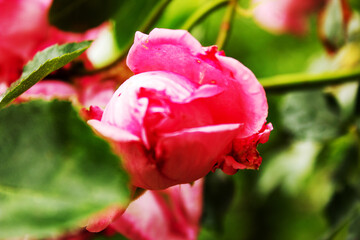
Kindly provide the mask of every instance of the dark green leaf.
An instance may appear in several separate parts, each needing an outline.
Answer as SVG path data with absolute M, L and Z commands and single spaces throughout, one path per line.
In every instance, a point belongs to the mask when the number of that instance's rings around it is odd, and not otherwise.
M 52 72 L 62 67 L 77 57 L 87 49 L 90 45 L 92 41 L 86 41 L 78 43 L 71 43 L 58 46 L 59 45 L 55 45 L 37 53 L 32 60 L 28 62 L 24 68 L 20 79 L 13 83 L 9 89 L 2 95 L 0 97 L 0 109 L 5 106 L 13 100 L 46 76 Z
M 351 0 L 349 1 L 352 8 L 352 9 L 356 10 L 360 12 L 360 1 L 356 0 Z
M 340 122 L 339 107 L 331 95 L 325 95 L 320 91 L 308 91 L 306 92 L 300 92 L 288 94 L 284 97 L 281 115 L 284 126 L 288 131 L 298 138 L 303 139 L 327 140 L 337 136 L 340 131 Z
M 110 18 L 125 1 L 113 0 L 54 0 L 50 8 L 49 13 L 49 22 L 53 25 L 62 30 L 66 31 L 79 32 L 83 32 L 91 28 L 97 27 L 102 23 Z M 130 1 L 133 2 L 138 2 L 136 1 Z
M 349 227 L 349 231 L 347 240 L 356 240 L 360 238 L 360 227 L 359 229 L 360 223 L 360 210 L 358 205 L 358 208 L 354 210 L 353 215 L 354 213 L 354 216 L 351 222 Z
M 127 203 L 129 195 L 127 176 L 120 166 L 119 158 L 112 153 L 107 142 L 94 135 L 90 128 L 78 115 L 72 107 L 70 102 L 53 101 L 53 102 L 34 101 L 23 104 L 9 106 L 0 112 L 0 226 L 0 238 L 20 237 L 26 235 L 30 237 L 47 237 L 79 226 L 91 215 L 111 205 L 118 204 L 123 206 Z
M 329 222 L 332 226 L 336 226 L 351 212 L 353 208 L 357 203 L 357 194 L 355 190 L 351 187 L 347 185 L 345 185 L 337 192 L 336 192 L 329 203 L 326 208 L 326 215 Z
M 223 231 L 223 225 L 224 218 L 231 203 L 234 196 L 234 183 L 232 178 L 225 174 L 218 171 L 213 174 L 208 174 L 206 178 L 204 190 L 204 210 L 202 222 L 203 227 L 214 230 L 219 232 Z

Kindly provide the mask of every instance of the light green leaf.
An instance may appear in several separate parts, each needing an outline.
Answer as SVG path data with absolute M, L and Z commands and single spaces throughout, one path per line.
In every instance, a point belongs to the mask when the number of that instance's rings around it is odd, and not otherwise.
M 9 89 L 2 95 L 0 97 L 0 109 L 4 107 L 14 99 L 23 93 L 39 81 L 52 72 L 62 67 L 76 58 L 86 50 L 90 45 L 92 41 L 86 41 L 78 43 L 70 43 L 62 45 L 55 45 L 48 48 L 42 51 L 37 53 L 32 60 L 28 62 L 24 68 L 20 79 L 13 83 Z
M 111 205 L 125 206 L 129 200 L 128 178 L 125 172 L 120 166 L 120 159 L 112 153 L 108 143 L 96 136 L 87 124 L 80 118 L 69 102 L 55 101 L 51 102 L 33 101 L 24 104 L 12 105 L 0 111 L 0 232 L 0 239 L 26 236 L 37 238 L 49 237 L 76 228 L 85 223 L 87 218 L 93 214 Z

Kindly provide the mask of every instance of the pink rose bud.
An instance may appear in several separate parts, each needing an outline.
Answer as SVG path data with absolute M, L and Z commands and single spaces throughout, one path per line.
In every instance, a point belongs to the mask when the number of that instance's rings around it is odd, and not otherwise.
M 148 36 L 138 32 L 127 59 L 128 66 L 135 74 L 119 87 L 104 110 L 101 120 L 89 120 L 95 130 L 111 141 L 116 152 L 121 155 L 125 168 L 130 174 L 133 185 L 147 189 L 163 189 L 173 185 L 192 182 L 204 176 L 216 168 L 226 168 L 226 172 L 232 174 L 238 170 L 246 168 L 257 169 L 262 161 L 256 150 L 256 144 L 266 142 L 272 125 L 265 125 L 268 107 L 264 90 L 251 71 L 236 60 L 218 52 L 216 46 L 204 47 L 185 30 L 154 29 Z
M 257 22 L 262 26 L 271 32 L 280 34 L 285 33 L 290 33 L 300 35 L 306 34 L 308 27 L 308 19 L 310 14 L 317 11 L 328 0 L 251 0 L 256 7 L 254 13 L 254 17 Z

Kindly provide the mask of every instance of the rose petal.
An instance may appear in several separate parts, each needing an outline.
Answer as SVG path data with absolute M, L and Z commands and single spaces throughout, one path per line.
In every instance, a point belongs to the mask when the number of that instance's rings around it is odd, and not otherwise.
M 204 176 L 208 173 L 217 162 L 219 158 L 226 148 L 237 134 L 239 130 L 240 124 L 225 124 L 221 125 L 209 126 L 189 129 L 170 134 L 165 134 L 158 142 L 156 149 L 156 156 L 158 169 L 167 177 L 181 183 L 191 182 Z
M 180 183 L 163 175 L 159 170 L 153 157 L 151 152 L 148 152 L 142 144 L 133 142 L 126 143 L 119 143 L 118 148 L 119 153 L 122 155 L 125 165 L 126 170 L 130 173 L 131 177 L 131 181 L 133 185 L 141 188 L 153 190 L 164 189 L 170 186 Z
M 98 120 L 93 119 L 88 121 L 88 124 L 91 126 L 98 132 L 103 136 L 110 139 L 114 141 L 131 142 L 135 142 L 140 141 L 140 138 L 135 135 L 132 134 L 127 131 L 123 130 L 120 128 L 102 122 Z

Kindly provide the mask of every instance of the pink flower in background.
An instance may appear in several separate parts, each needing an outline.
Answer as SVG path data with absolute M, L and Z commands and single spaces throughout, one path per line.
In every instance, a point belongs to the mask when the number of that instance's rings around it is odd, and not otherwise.
M 295 34 L 300 35 L 304 34 L 307 30 L 308 26 L 308 18 L 310 14 L 318 10 L 327 0 L 252 0 L 253 4 L 257 4 L 254 13 L 255 20 L 268 30 L 274 33 L 291 33 Z
M 198 180 L 193 185 L 187 184 L 175 186 L 162 191 L 148 191 L 130 204 L 125 213 L 109 226 L 109 229 L 112 229 L 122 234 L 130 240 L 193 240 L 197 239 L 202 211 L 202 180 Z
M 17 102 L 28 101 L 34 99 L 39 99 L 50 100 L 55 98 L 65 100 L 70 100 L 85 107 L 90 107 L 91 105 L 95 105 L 99 107 L 104 108 L 111 98 L 116 88 L 117 84 L 115 80 L 110 79 L 106 80 L 106 81 L 97 76 L 89 76 L 76 79 L 76 83 L 72 84 L 58 80 L 51 80 L 41 81 L 37 83 L 16 99 Z M 3 91 L 0 84 L 0 94 L 5 91 L 6 87 Z M 3 86 L 4 89 L 4 83 Z
M 95 38 L 104 26 L 88 31 L 83 34 L 64 32 L 50 25 L 47 19 L 47 13 L 52 0 L 16 0 L 12 1 L 0 0 L 0 29 L 3 29 L 0 33 L 0 82 L 3 88 L 9 85 L 20 77 L 24 65 L 39 51 L 56 43 L 62 44 L 67 42 L 78 41 Z M 104 107 L 111 97 L 118 83 L 110 80 L 104 81 L 98 76 L 90 76 L 75 79 L 72 83 L 64 82 L 58 79 L 39 82 L 18 98 L 18 101 L 26 101 L 31 99 L 40 98 L 48 100 L 55 98 L 70 100 L 80 103 L 84 106 L 96 105 Z M 91 65 L 90 61 L 85 61 L 85 64 Z M 0 89 L 0 93 L 6 91 Z
M 31 99 L 42 98 L 40 99 L 50 100 L 54 98 L 62 99 L 67 100 L 76 99 L 77 97 L 77 93 L 75 88 L 70 84 L 65 82 L 54 80 L 50 80 L 46 81 L 42 81 L 38 83 L 31 88 L 29 89 L 16 100 L 25 101 L 27 101 Z
M 94 39 L 99 31 L 98 28 L 87 32 L 84 34 L 79 34 L 64 32 L 57 29 L 49 25 L 47 18 L 47 13 L 52 0 L 0 0 L 0 82 L 4 82 L 9 85 L 20 77 L 23 66 L 39 51 L 56 43 L 60 44 L 73 41 L 80 41 L 88 39 Z
M 120 86 L 106 107 L 101 120 L 90 120 L 89 123 L 101 134 L 112 141 L 116 152 L 121 155 L 126 169 L 130 174 L 133 185 L 147 189 L 163 189 L 173 185 L 192 182 L 203 177 L 212 170 L 226 166 L 228 172 L 232 173 L 238 169 L 251 168 L 257 169 L 261 161 L 256 149 L 257 143 L 266 141 L 272 127 L 265 125 L 268 107 L 264 90 L 251 71 L 235 59 L 227 57 L 214 46 L 205 48 L 186 31 L 180 30 L 154 29 L 148 36 L 138 32 L 127 59 L 128 66 L 136 74 Z M 231 158 L 242 165 L 230 164 L 223 164 Z M 229 165 L 234 171 L 228 170 Z M 259 141 L 261 134 L 265 135 Z
M 56 239 L 96 239 L 96 236 L 112 237 L 116 234 L 120 234 L 131 240 L 196 240 L 200 229 L 200 221 L 202 213 L 203 191 L 203 178 L 191 184 L 186 184 L 174 186 L 165 190 L 152 190 L 147 191 L 135 200 L 131 202 L 127 209 L 122 209 L 112 206 L 94 216 L 87 222 L 87 226 L 74 232 L 66 234 Z

